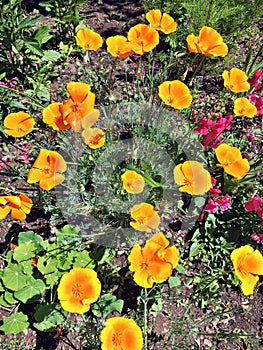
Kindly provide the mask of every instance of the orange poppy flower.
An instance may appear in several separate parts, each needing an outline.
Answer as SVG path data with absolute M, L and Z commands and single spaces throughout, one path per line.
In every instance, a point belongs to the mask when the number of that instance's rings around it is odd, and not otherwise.
M 150 24 L 153 29 L 160 31 L 166 34 L 169 34 L 175 31 L 177 27 L 177 24 L 171 16 L 165 13 L 161 14 L 161 11 L 158 9 L 157 9 L 149 11 L 146 15 L 146 18 Z
M 160 222 L 160 218 L 157 212 L 154 207 L 150 204 L 146 203 L 139 203 L 141 204 L 134 205 L 131 209 L 130 214 L 131 212 L 131 216 L 135 221 L 130 222 L 130 225 L 135 229 L 139 231 L 151 232 L 151 230 L 156 228 L 159 226 Z
M 81 130 L 82 126 L 81 121 L 93 111 L 95 102 L 95 94 L 90 91 L 90 85 L 80 82 L 71 82 L 67 85 L 67 89 L 70 95 L 66 102 L 61 105 L 60 108 L 63 118 L 65 125 L 69 124 L 72 129 L 77 132 Z
M 135 171 L 131 170 L 127 170 L 121 175 L 121 179 L 123 184 L 124 189 L 129 193 L 133 194 L 137 194 L 142 192 L 144 188 L 144 184 L 145 184 L 143 176 L 142 176 Z
M 204 169 L 202 164 L 196 161 L 191 161 L 191 160 L 177 165 L 174 169 L 174 180 L 178 185 L 183 186 L 178 189 L 182 192 L 186 192 L 192 195 L 200 195 L 210 190 L 211 184 L 211 176 L 209 172 L 205 169 Z
M 128 33 L 128 40 L 130 43 L 131 50 L 140 55 L 141 55 L 154 49 L 159 43 L 159 35 L 157 31 L 151 28 L 151 26 L 144 24 L 138 24 L 130 29 Z
M 77 267 L 79 268 L 74 268 L 67 273 L 63 275 L 58 286 L 58 298 L 60 301 L 61 307 L 66 311 L 75 313 L 82 314 L 90 310 L 90 304 L 96 302 L 100 296 L 101 288 L 101 283 L 97 277 L 97 273 L 93 270 L 88 268 L 81 268 Z
M 105 326 L 101 331 L 100 338 L 102 343 L 101 350 L 143 350 L 143 337 L 142 332 L 140 328 L 134 320 L 121 317 L 115 317 L 107 319 Z
M 103 40 L 101 36 L 99 34 L 88 28 L 83 28 L 85 29 L 82 29 L 77 32 L 76 39 L 77 45 L 81 47 L 85 50 L 90 50 L 95 51 L 99 49 L 102 45 L 103 44 Z
M 55 130 L 66 130 L 70 128 L 70 124 L 65 124 L 64 121 L 60 108 L 62 105 L 62 103 L 56 102 L 48 105 L 43 111 L 43 122 L 50 126 L 51 127 Z
M 181 109 L 188 108 L 190 105 L 192 101 L 192 97 L 189 88 L 182 82 L 178 80 L 173 80 L 175 81 L 166 81 L 162 83 L 159 87 L 159 96 L 163 102 L 167 105 L 177 109 Z
M 231 146 L 227 144 L 221 144 L 215 149 L 215 153 L 217 158 L 220 163 L 220 164 L 217 165 L 223 167 L 225 172 L 228 174 L 233 175 L 236 180 L 240 180 L 241 179 L 249 172 L 250 168 L 250 166 L 248 160 L 242 158 L 242 155 L 239 149 L 235 147 Z
M 84 131 L 82 133 L 82 137 L 84 142 L 92 149 L 94 149 L 102 147 L 105 143 L 105 134 L 101 129 L 97 128 L 87 128 L 89 129 L 84 129 Z
M 29 214 L 33 205 L 32 201 L 29 197 L 22 193 L 18 196 L 1 196 L 0 199 L 0 219 L 4 219 L 10 212 L 11 210 L 11 217 L 14 219 L 19 220 L 23 220 L 26 218 L 26 214 Z
M 140 286 L 146 288 L 152 288 L 154 282 L 161 283 L 168 279 L 171 274 L 173 269 L 177 266 L 179 259 L 179 253 L 176 247 L 172 246 L 168 248 L 169 242 L 166 238 L 161 232 L 154 235 L 153 237 L 146 241 L 144 248 L 141 248 L 139 244 L 135 244 L 131 251 L 130 255 L 128 256 L 128 260 L 131 264 L 130 269 L 134 274 L 133 278 L 136 283 Z
M 15 137 L 22 137 L 30 133 L 34 127 L 35 123 L 34 119 L 27 113 L 23 112 L 19 112 L 15 113 L 11 113 L 6 116 L 4 120 L 4 124 L 6 128 L 4 131 L 7 135 Z
M 202 53 L 206 56 L 218 56 L 225 57 L 228 53 L 228 49 L 227 45 L 223 41 L 223 39 L 219 33 L 214 29 L 210 27 L 205 26 L 201 28 L 198 37 L 192 34 L 187 37 L 188 48 L 190 52 L 198 53 Z
M 256 106 L 251 103 L 250 102 L 247 98 L 243 97 L 239 98 L 237 98 L 234 102 L 234 111 L 235 115 L 240 116 L 245 116 L 249 118 L 253 118 L 257 113 L 257 109 Z
M 254 250 L 251 246 L 246 245 L 236 249 L 232 252 L 230 257 L 235 269 L 235 273 L 241 282 L 241 288 L 244 294 L 245 295 L 249 295 L 253 294 L 255 286 L 259 279 L 259 275 L 263 275 L 263 256 L 258 250 Z
M 131 50 L 130 43 L 125 36 L 117 35 L 116 36 L 112 36 L 107 39 L 106 42 L 107 46 L 107 50 L 112 56 L 121 58 L 125 58 L 133 54 L 133 51 Z
M 39 182 L 40 187 L 45 190 L 49 190 L 59 184 L 63 182 L 65 178 L 60 172 L 64 172 L 67 168 L 66 163 L 62 156 L 58 152 L 49 150 L 41 149 L 39 154 L 27 176 L 28 176 L 27 183 L 34 183 Z
M 222 75 L 222 76 L 224 80 L 224 86 L 231 91 L 236 93 L 249 91 L 248 90 L 250 89 L 250 85 L 247 80 L 248 80 L 248 77 L 245 72 L 239 69 L 234 67 L 229 71 L 225 70 Z

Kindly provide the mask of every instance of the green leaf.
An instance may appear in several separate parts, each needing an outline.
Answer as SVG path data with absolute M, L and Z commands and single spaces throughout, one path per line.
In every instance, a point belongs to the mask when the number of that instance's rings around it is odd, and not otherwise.
M 30 51 L 34 54 L 38 56 L 43 56 L 43 50 L 41 50 L 40 45 L 36 42 L 29 41 L 25 41 L 25 45 L 29 51 Z
M 95 267 L 95 263 L 93 259 L 91 258 L 89 253 L 88 252 L 84 250 L 84 251 L 78 253 L 76 258 L 73 264 L 73 267 L 84 267 L 93 268 Z
M 38 253 L 43 250 L 47 248 L 48 244 L 48 242 L 43 240 L 43 238 L 32 231 L 29 231 L 25 232 L 20 232 L 18 236 L 18 247 L 21 243 L 30 242 L 31 242 L 35 244 L 36 249 L 36 253 Z
M 6 291 L 3 295 L 3 297 L 6 302 L 11 305 L 14 305 L 18 303 L 18 300 L 14 298 L 14 294 L 10 292 Z
M 10 316 L 3 319 L 3 324 L 0 328 L 5 334 L 16 334 L 22 332 L 29 326 L 28 317 L 24 314 L 21 312 L 17 312 Z
M 47 255 L 39 258 L 37 264 L 37 268 L 41 273 L 45 275 L 57 271 L 57 266 L 58 262 L 56 257 L 51 256 Z
M 57 267 L 62 270 L 69 270 L 72 266 L 73 260 L 76 255 L 76 252 L 73 250 L 69 251 L 65 251 L 64 253 L 60 254 L 58 254 L 57 259 L 58 262 Z
M 53 286 L 58 283 L 59 278 L 63 275 L 63 272 L 57 271 L 56 272 L 45 275 L 46 280 L 46 284 L 51 285 L 49 286 Z
M 78 231 L 73 228 L 69 225 L 65 225 L 62 229 L 57 230 L 56 234 L 57 242 L 59 243 L 66 244 L 79 240 L 79 236 Z
M 27 281 L 27 276 L 23 274 L 22 267 L 17 264 L 11 264 L 4 268 L 3 273 L 2 279 L 5 287 L 13 291 L 16 291 L 22 288 L 26 285 Z
M 17 28 L 17 31 L 21 31 L 20 30 L 25 28 L 28 27 L 33 27 L 36 23 L 38 20 L 42 18 L 41 14 L 40 16 L 37 16 L 33 18 L 29 16 L 28 16 L 20 22 L 20 23 Z
M 4 298 L 4 294 L 1 294 L 0 297 L 0 305 L 4 307 L 9 308 L 13 306 L 13 305 L 8 303 Z
M 206 199 L 203 197 L 195 197 L 194 200 L 196 206 L 199 207 L 203 207 L 205 203 Z
M 34 37 L 34 38 L 39 44 L 43 44 L 50 40 L 53 36 L 49 34 L 50 27 L 48 26 L 41 26 L 37 31 Z
M 25 303 L 32 298 L 37 295 L 41 295 L 45 289 L 46 286 L 45 285 L 43 281 L 39 279 L 35 279 L 32 277 L 28 282 L 26 286 L 19 290 L 14 293 L 14 295 L 16 298 L 24 303 Z
M 50 61 L 53 62 L 58 60 L 61 56 L 62 55 L 58 52 L 53 50 L 45 50 L 44 49 L 43 54 L 42 60 L 46 61 Z
M 123 307 L 124 301 L 120 299 L 117 300 L 116 296 L 109 294 L 105 294 L 94 304 L 92 306 L 92 311 L 95 316 L 101 318 L 108 316 L 111 312 L 115 311 L 119 311 L 117 312 L 121 313 Z
M 195 242 L 191 245 L 189 255 L 189 258 L 196 256 L 201 250 L 203 246 L 204 245 L 199 243 L 199 242 Z
M 67 313 L 63 310 L 61 308 L 59 304 L 48 304 L 44 303 L 36 306 L 35 310 L 36 310 L 34 317 L 37 322 L 33 324 L 35 328 L 41 331 L 48 332 L 54 330 L 54 329 L 57 325 L 61 324 L 65 321 Z
M 26 242 L 19 245 L 19 246 L 14 249 L 14 251 L 13 258 L 18 262 L 19 262 L 31 259 L 32 258 L 36 255 L 36 247 L 34 243 L 32 242 Z
M 172 288 L 177 287 L 181 285 L 181 281 L 179 277 L 177 276 L 170 276 L 168 280 L 169 287 Z
M 183 266 L 184 265 L 178 264 L 176 268 L 177 272 L 181 274 L 184 274 L 187 270 L 188 269 Z

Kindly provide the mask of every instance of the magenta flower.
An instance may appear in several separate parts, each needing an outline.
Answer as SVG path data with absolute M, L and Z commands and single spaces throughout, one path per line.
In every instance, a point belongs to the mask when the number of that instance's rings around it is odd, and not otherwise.
M 254 86 L 256 91 L 260 90 L 262 86 L 261 82 L 262 74 L 262 69 L 261 69 L 257 71 L 256 71 L 251 79 L 248 80 L 249 83 Z
M 252 92 L 254 93 L 248 94 L 248 98 L 251 104 L 252 103 L 257 108 L 257 112 L 256 116 L 258 116 L 263 115 L 263 96 L 258 95 L 256 92 Z
M 252 239 L 259 244 L 263 244 L 263 234 L 252 233 L 251 236 Z
M 245 210 L 249 212 L 252 211 L 256 211 L 259 217 L 262 218 L 263 218 L 263 201 L 261 197 L 259 196 L 253 196 L 250 201 L 246 202 L 245 205 Z

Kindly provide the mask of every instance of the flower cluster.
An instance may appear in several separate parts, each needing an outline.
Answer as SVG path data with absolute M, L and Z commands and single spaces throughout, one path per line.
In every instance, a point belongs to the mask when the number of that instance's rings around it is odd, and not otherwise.
M 245 210 L 249 212 L 252 211 L 253 211 L 257 212 L 258 216 L 262 218 L 263 220 L 263 201 L 261 197 L 259 196 L 253 196 L 250 201 L 246 202 L 245 205 Z

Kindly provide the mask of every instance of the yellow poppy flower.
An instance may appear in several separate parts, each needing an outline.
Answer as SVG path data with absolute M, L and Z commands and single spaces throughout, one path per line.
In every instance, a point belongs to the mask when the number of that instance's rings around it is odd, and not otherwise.
M 34 119 L 27 113 L 23 112 L 19 112 L 15 113 L 11 113 L 6 116 L 4 120 L 4 126 L 7 128 L 3 130 L 7 135 L 15 137 L 22 137 L 30 133 L 34 127 L 35 123 Z
M 234 67 L 229 71 L 225 70 L 222 75 L 222 76 L 224 80 L 224 86 L 231 91 L 236 93 L 249 91 L 248 90 L 250 89 L 250 85 L 248 82 L 248 77 L 245 72 L 239 69 Z
M 34 183 L 39 182 L 40 187 L 45 190 L 49 190 L 57 185 L 62 183 L 65 178 L 60 172 L 65 172 L 67 168 L 66 163 L 62 156 L 58 152 L 49 150 L 41 149 L 39 154 L 27 176 L 28 177 L 27 182 L 30 183 Z
M 205 26 L 200 29 L 199 36 L 192 34 L 187 37 L 188 48 L 190 52 L 197 53 L 201 53 L 207 56 L 218 56 L 225 57 L 228 53 L 228 49 L 227 45 L 223 41 L 223 39 L 219 33 L 214 29 L 210 27 Z
M 105 134 L 102 129 L 96 128 L 86 128 L 82 133 L 82 137 L 84 142 L 92 149 L 96 149 L 102 147 L 105 143 Z
M 146 203 L 142 203 L 135 205 L 132 207 L 130 212 L 131 216 L 135 221 L 130 222 L 130 225 L 135 229 L 139 231 L 151 232 L 151 230 L 156 228 L 159 226 L 160 222 L 160 218 L 157 212 L 154 207 L 150 204 Z
M 162 232 L 155 234 L 151 239 L 147 240 L 145 245 L 142 249 L 139 244 L 135 244 L 130 253 L 128 257 L 128 261 L 130 262 L 130 270 L 134 273 L 133 277 L 135 282 L 140 286 L 146 288 L 152 288 L 153 283 L 161 283 L 168 279 L 171 274 L 173 269 L 177 266 L 179 259 L 179 253 L 176 247 L 172 246 L 168 248 L 169 242 L 166 238 Z
M 105 326 L 101 331 L 100 338 L 102 343 L 101 350 L 143 350 L 143 337 L 142 332 L 140 328 L 134 320 L 121 317 L 115 317 L 107 319 Z
M 66 130 L 70 128 L 70 125 L 64 123 L 63 115 L 62 114 L 60 108 L 62 105 L 62 103 L 56 102 L 48 105 L 43 111 L 43 122 L 50 126 L 51 127 L 55 130 Z
M 223 167 L 225 172 L 228 174 L 233 175 L 236 180 L 240 180 L 241 179 L 249 172 L 250 168 L 250 167 L 249 163 L 247 159 L 243 159 L 240 151 L 238 148 L 231 146 L 227 144 L 221 144 L 215 149 L 215 153 L 218 160 L 220 164 L 217 164 L 222 167 Z
M 257 113 L 257 109 L 256 106 L 251 103 L 247 98 L 243 97 L 239 98 L 237 98 L 234 102 L 234 114 L 237 116 L 245 116 L 249 118 L 253 118 Z
M 145 184 L 143 176 L 139 174 L 135 171 L 131 170 L 127 170 L 121 175 L 121 179 L 123 184 L 124 189 L 129 193 L 133 194 L 137 194 L 142 192 L 144 188 L 144 184 Z
M 125 58 L 133 54 L 133 52 L 131 48 L 130 43 L 126 37 L 119 35 L 115 35 L 117 36 L 112 36 L 107 39 L 106 42 L 107 46 L 107 50 L 112 56 L 121 58 Z
M 179 189 L 182 192 L 186 192 L 192 195 L 200 195 L 210 190 L 211 184 L 211 176 L 209 172 L 205 169 L 204 169 L 202 164 L 196 161 L 185 161 L 185 162 L 177 165 L 174 169 L 174 179 L 177 184 L 181 186 Z
M 103 44 L 103 40 L 101 36 L 99 34 L 88 28 L 83 28 L 85 29 L 82 29 L 77 32 L 76 39 L 77 45 L 81 47 L 85 50 L 90 50 L 95 51 L 99 49 L 102 45 Z
M 26 218 L 26 214 L 29 214 L 33 205 L 32 200 L 27 196 L 22 193 L 18 196 L 1 196 L 0 199 L 0 220 L 4 219 L 11 211 L 11 217 L 14 219 L 19 220 L 23 220 Z
M 130 48 L 136 53 L 140 55 L 141 55 L 154 49 L 159 43 L 159 35 L 157 31 L 153 29 L 149 26 L 145 24 L 138 24 L 130 29 L 128 33 L 128 40 L 130 43 Z
M 178 80 L 173 80 L 175 81 L 166 81 L 162 83 L 159 87 L 159 96 L 164 103 L 169 106 L 171 106 L 176 109 L 181 109 L 188 108 L 190 105 L 192 101 L 192 97 L 189 88 L 182 82 Z
M 263 256 L 258 250 L 254 250 L 251 246 L 246 245 L 236 249 L 232 252 L 230 257 L 235 269 L 235 273 L 241 282 L 241 288 L 244 294 L 245 295 L 249 295 L 253 294 L 255 286 L 259 279 L 259 275 L 263 275 Z
M 157 9 L 149 11 L 146 15 L 146 18 L 150 24 L 153 29 L 160 31 L 166 34 L 169 34 L 175 31 L 177 27 L 177 25 L 173 18 L 169 15 L 165 13 L 162 14 L 160 10 L 158 9 Z
M 58 298 L 60 301 L 61 307 L 66 311 L 75 313 L 82 314 L 90 310 L 90 304 L 96 302 L 100 296 L 101 288 L 101 283 L 97 277 L 97 273 L 93 270 L 88 268 L 74 268 L 67 273 L 63 275 L 58 286 Z

